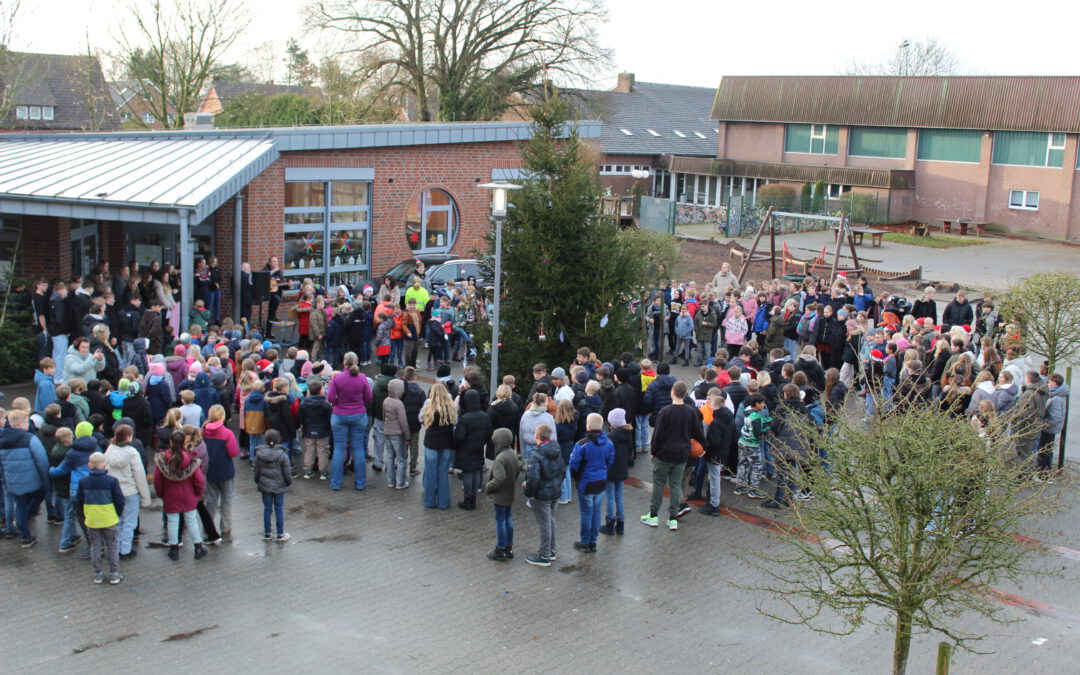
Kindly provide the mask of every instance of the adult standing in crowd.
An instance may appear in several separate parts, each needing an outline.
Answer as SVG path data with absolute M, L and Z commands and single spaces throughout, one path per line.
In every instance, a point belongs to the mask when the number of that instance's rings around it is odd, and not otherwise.
M 354 489 L 359 490 L 366 488 L 366 438 L 368 422 L 367 411 L 372 403 L 373 397 L 371 387 L 366 376 L 360 372 L 357 354 L 349 352 L 344 355 L 344 369 L 332 377 L 326 399 L 334 406 L 331 422 L 334 446 L 331 464 L 330 489 L 339 491 L 343 483 L 346 452 L 352 450 L 354 478 Z

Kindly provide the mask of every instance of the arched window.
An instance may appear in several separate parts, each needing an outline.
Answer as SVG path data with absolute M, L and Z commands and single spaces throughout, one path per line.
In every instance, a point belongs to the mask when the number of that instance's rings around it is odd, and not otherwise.
M 458 213 L 456 205 L 449 193 L 440 189 L 432 189 L 423 192 L 411 203 L 406 218 L 406 237 L 410 249 L 416 252 L 446 252 L 452 247 L 456 239 L 458 222 Z

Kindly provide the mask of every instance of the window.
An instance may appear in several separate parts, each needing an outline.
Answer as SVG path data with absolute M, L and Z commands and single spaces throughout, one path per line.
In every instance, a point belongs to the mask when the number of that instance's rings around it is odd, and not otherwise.
M 706 136 L 700 132 L 694 130 L 693 134 L 699 138 L 702 139 L 706 139 Z
M 993 148 L 993 164 L 1001 164 L 1059 168 L 1063 166 L 1064 160 L 1065 133 L 999 131 L 995 133 Z
M 631 175 L 633 171 L 648 170 L 651 172 L 651 167 L 644 165 L 602 165 L 600 168 L 600 175 Z
M 1039 191 L 1014 190 L 1010 190 L 1009 208 L 1013 209 L 1030 210 L 1037 210 L 1039 201 Z
M 860 156 L 903 159 L 906 155 L 907 128 L 851 126 L 849 134 L 849 155 Z
M 677 136 L 681 138 L 686 138 L 685 134 L 679 130 L 674 130 L 673 133 Z
M 406 218 L 406 239 L 411 250 L 418 252 L 448 251 L 456 240 L 458 215 L 456 204 L 448 192 L 440 189 L 433 189 L 421 193 L 412 203 Z
M 323 277 L 328 285 L 352 285 L 359 282 L 366 274 L 368 267 L 368 238 L 370 207 L 370 183 L 366 181 L 289 181 L 285 183 L 284 207 L 285 239 L 282 266 L 285 275 Z
M 29 112 L 27 106 L 16 106 L 16 119 L 24 120 L 29 119 Z
M 141 117 L 143 122 L 146 124 L 153 124 L 155 120 L 154 116 L 152 112 L 144 112 Z
M 54 120 L 55 116 L 55 110 L 54 106 L 42 106 L 42 118 L 49 121 Z
M 838 127 L 827 125 L 795 124 L 787 124 L 785 138 L 785 152 L 817 154 L 838 154 Z
M 40 120 L 42 115 L 41 106 L 29 106 L 29 118 L 32 120 Z
M 944 161 L 978 163 L 981 157 L 982 137 L 982 132 L 978 130 L 946 129 L 920 129 L 918 133 L 917 160 L 926 161 Z
M 660 135 L 659 133 L 652 129 L 646 129 L 647 132 L 651 135 L 655 137 L 659 137 Z
M 851 185 L 828 184 L 827 189 L 827 199 L 839 199 L 843 194 L 851 191 Z
M 633 132 L 625 128 L 620 128 L 620 131 L 625 135 L 630 136 L 634 136 Z

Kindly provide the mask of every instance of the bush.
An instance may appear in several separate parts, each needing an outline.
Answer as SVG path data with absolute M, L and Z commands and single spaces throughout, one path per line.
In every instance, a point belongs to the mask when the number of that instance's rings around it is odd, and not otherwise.
M 811 201 L 810 212 L 813 213 L 820 213 L 824 208 L 825 194 L 827 189 L 825 182 L 819 180 L 815 184 Z
M 853 191 L 844 194 L 840 199 L 840 210 L 849 215 L 852 222 L 867 224 L 875 222 L 877 218 L 877 194 L 855 192 Z
M 800 210 L 802 213 L 806 213 L 810 212 L 812 201 L 812 188 L 811 183 L 807 182 L 802 185 L 800 200 Z
M 794 188 L 789 186 L 777 184 L 770 184 L 758 189 L 757 194 L 757 199 L 760 206 L 765 207 L 772 207 L 777 210 L 785 211 L 789 211 L 793 209 L 796 202 L 796 192 Z

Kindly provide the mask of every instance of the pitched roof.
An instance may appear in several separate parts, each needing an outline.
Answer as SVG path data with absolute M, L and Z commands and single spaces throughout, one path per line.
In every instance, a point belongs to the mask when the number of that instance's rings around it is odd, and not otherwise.
M 601 118 L 603 125 L 600 136 L 600 144 L 604 152 L 608 154 L 652 155 L 667 154 L 715 156 L 717 151 L 717 134 L 714 130 L 715 126 L 709 118 L 709 112 L 715 96 L 714 88 L 637 82 L 631 92 L 579 90 L 572 90 L 571 94 L 583 99 L 581 116 L 585 119 Z
M 1080 77 L 1036 77 L 988 76 L 966 77 L 822 76 L 724 76 L 719 86 L 711 117 L 718 120 L 963 129 L 1080 132 Z
M 106 85 L 98 58 L 84 55 L 71 55 L 6 52 L 0 71 L 0 86 L 12 89 L 9 100 L 12 105 L 0 124 L 4 129 L 50 130 L 113 130 L 119 127 L 112 103 L 111 93 Z M 17 120 L 15 107 L 23 105 L 51 106 L 55 108 L 53 120 Z

